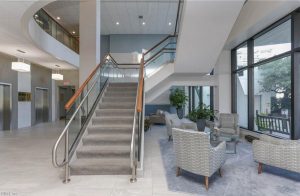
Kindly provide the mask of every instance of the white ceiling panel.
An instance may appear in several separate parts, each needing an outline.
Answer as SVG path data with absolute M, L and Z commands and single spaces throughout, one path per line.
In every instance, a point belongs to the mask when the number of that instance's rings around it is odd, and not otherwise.
M 178 0 L 101 0 L 101 34 L 107 35 L 108 34 L 171 34 L 174 32 L 178 5 Z M 58 16 L 61 18 L 58 22 L 70 32 L 75 31 L 78 36 L 79 26 L 79 13 L 80 15 L 79 7 L 80 1 L 68 0 L 59 0 L 47 5 L 44 9 L 54 18 Z M 139 19 L 139 16 L 143 16 L 143 19 Z M 146 23 L 146 25 L 142 25 L 142 21 Z M 168 26 L 169 22 L 171 22 L 172 26 Z M 119 21 L 119 25 L 115 24 Z

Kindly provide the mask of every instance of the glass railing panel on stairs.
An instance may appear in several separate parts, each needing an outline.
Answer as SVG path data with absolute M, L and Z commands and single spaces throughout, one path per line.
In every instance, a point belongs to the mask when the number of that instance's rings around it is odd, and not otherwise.
M 145 53 L 144 58 L 145 62 L 146 62 L 150 61 L 153 56 L 155 56 L 163 51 L 163 50 L 168 49 L 176 49 L 177 36 L 168 36 L 167 38 L 154 47 L 149 50 L 149 51 Z
M 169 63 L 173 63 L 176 55 L 175 50 L 167 50 L 162 53 L 161 53 L 155 57 L 149 62 L 145 65 L 145 77 L 147 78 L 149 77 L 160 70 L 162 67 L 163 69 L 163 65 L 165 65 Z
M 107 81 L 108 81 L 110 70 L 111 72 L 111 67 L 108 65 L 104 64 L 101 68 L 97 69 L 96 72 L 93 77 L 88 83 L 82 94 L 76 101 L 73 105 L 68 112 L 68 117 L 70 117 L 66 120 L 66 124 L 68 124 L 71 116 L 75 115 L 73 118 L 69 127 L 69 150 L 72 150 L 72 147 L 75 143 L 80 135 L 81 131 L 86 124 L 87 120 L 92 113 L 95 106 L 96 107 L 95 103 L 97 102 L 99 97 L 100 97 L 100 94 L 105 87 Z

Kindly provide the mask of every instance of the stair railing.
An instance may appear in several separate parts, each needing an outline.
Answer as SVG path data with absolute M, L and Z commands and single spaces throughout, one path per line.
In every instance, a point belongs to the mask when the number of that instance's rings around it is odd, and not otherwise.
M 114 61 L 112 57 L 108 53 L 103 60 L 103 63 L 99 64 L 92 72 L 84 83 L 80 87 L 70 99 L 65 106 L 67 116 L 71 116 L 66 121 L 66 125 L 54 145 L 52 151 L 52 164 L 56 167 L 65 167 L 65 173 L 63 182 L 67 184 L 70 180 L 70 167 L 69 169 L 70 160 L 90 119 L 93 113 L 96 108 L 98 102 L 102 96 L 105 89 L 110 79 L 114 79 L 121 74 L 114 74 L 113 71 L 116 70 L 126 70 L 131 69 L 138 70 L 138 68 L 122 68 Z M 63 159 L 60 163 L 58 160 L 58 153 L 59 145 L 63 143 L 64 140 L 64 144 L 63 149 L 64 150 Z

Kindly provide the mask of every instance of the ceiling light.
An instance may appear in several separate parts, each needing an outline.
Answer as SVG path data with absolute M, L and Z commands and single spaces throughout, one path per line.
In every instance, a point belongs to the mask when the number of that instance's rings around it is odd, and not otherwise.
M 116 22 L 117 27 L 120 23 L 118 22 Z
M 76 34 L 76 32 L 74 31 L 72 31 L 72 34 Z
M 58 20 L 62 19 L 58 16 L 55 18 Z
M 145 26 L 146 24 L 146 22 L 142 22 L 142 25 Z
M 167 24 L 170 26 L 173 24 L 170 22 Z
M 25 52 L 26 54 L 26 52 L 19 49 L 17 49 L 17 51 L 24 54 Z
M 12 64 L 11 69 L 16 71 L 23 72 L 30 72 L 31 65 L 30 67 L 30 65 L 23 62 L 12 62 Z
M 58 73 L 52 73 L 52 79 L 55 80 L 63 80 L 63 75 Z

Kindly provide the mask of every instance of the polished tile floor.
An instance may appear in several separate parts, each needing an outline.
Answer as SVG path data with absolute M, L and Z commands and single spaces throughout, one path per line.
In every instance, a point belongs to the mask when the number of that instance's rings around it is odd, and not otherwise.
M 164 126 L 154 126 L 150 131 L 146 133 L 145 140 L 145 167 L 144 178 L 138 179 L 138 182 L 133 184 L 129 183 L 130 176 L 72 176 L 69 184 L 65 185 L 61 181 L 63 170 L 59 169 L 53 167 L 51 161 L 51 150 L 54 143 L 62 129 L 64 124 L 62 121 L 55 123 L 48 123 L 29 128 L 21 129 L 17 131 L 5 132 L 0 132 L 0 196 L 87 196 L 113 196 L 117 195 L 124 196 L 149 196 L 153 195 L 158 196 L 178 195 L 183 196 L 186 194 L 176 192 L 172 192 L 168 190 L 167 182 L 165 176 L 163 164 L 160 152 L 159 141 L 162 138 L 166 138 L 166 132 Z

